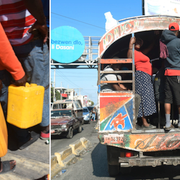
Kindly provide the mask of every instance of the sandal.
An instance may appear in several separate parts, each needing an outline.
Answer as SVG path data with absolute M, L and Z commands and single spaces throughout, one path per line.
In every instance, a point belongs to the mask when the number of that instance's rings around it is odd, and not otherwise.
M 142 128 L 145 129 L 155 129 L 157 127 L 155 126 L 154 126 L 150 124 L 148 125 L 150 126 L 146 126 L 142 125 Z
M 14 170 L 16 166 L 16 163 L 12 169 L 11 168 L 11 164 L 10 163 L 14 161 L 15 162 L 14 160 L 9 160 L 11 161 L 1 161 L 0 164 L 2 164 L 2 172 L 1 170 L 0 175 L 3 174 L 8 173 L 6 172 L 10 172 Z

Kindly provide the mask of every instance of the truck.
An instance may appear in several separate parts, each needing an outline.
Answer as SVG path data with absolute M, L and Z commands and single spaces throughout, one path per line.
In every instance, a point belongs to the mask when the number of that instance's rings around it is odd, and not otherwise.
M 136 113 L 137 109 L 135 105 L 136 100 L 135 97 L 135 79 L 134 75 L 135 71 L 134 47 L 132 53 L 132 58 L 127 58 L 127 54 L 130 38 L 133 36 L 142 38 L 145 46 L 153 40 L 155 40 L 154 46 L 152 50 L 148 55 L 152 63 L 154 82 L 158 82 L 162 78 L 158 78 L 157 74 L 162 69 L 162 62 L 159 56 L 160 54 L 159 39 L 163 30 L 168 29 L 169 24 L 172 22 L 176 22 L 180 25 L 180 17 L 160 15 L 153 15 L 151 16 L 138 16 L 119 20 L 119 24 L 111 29 L 103 35 L 99 42 L 98 53 L 98 105 L 99 109 L 98 112 L 99 116 L 98 127 L 98 138 L 101 144 L 107 146 L 107 155 L 108 171 L 110 176 L 115 176 L 121 173 L 129 172 L 133 166 L 151 166 L 153 167 L 165 165 L 173 165 L 175 166 L 180 164 L 180 129 L 176 128 L 166 131 L 163 127 L 165 124 L 165 119 L 164 106 L 163 102 L 156 98 L 157 113 L 153 114 L 152 116 L 148 117 L 148 121 L 150 121 L 156 125 L 155 129 L 138 128 L 137 124 Z M 103 83 L 117 83 L 130 84 L 131 88 L 127 91 L 114 91 L 108 92 L 100 90 Z M 101 76 L 106 73 L 109 74 L 116 73 L 114 74 L 126 75 L 130 79 L 125 79 L 114 81 L 102 81 Z M 104 71 L 105 64 L 118 64 L 129 68 L 123 68 L 117 71 Z M 172 107 L 171 120 L 174 125 L 176 125 L 178 117 L 176 106 L 173 103 Z M 161 86 L 156 86 L 155 96 L 160 97 L 162 88 Z

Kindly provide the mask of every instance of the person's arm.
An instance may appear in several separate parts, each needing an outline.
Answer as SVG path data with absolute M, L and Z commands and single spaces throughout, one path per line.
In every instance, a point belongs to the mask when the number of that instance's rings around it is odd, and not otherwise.
M 5 69 L 11 74 L 15 81 L 16 85 L 25 85 L 26 81 L 26 78 L 25 73 L 20 62 L 19 61 L 16 56 L 8 39 L 1 24 L 0 25 L 0 67 Z
M 24 3 L 26 7 L 31 14 L 36 20 L 37 20 L 29 31 L 30 32 L 31 32 L 35 29 L 39 30 L 42 35 L 43 35 L 44 43 L 47 41 L 48 33 L 48 29 L 46 23 L 46 18 L 44 14 L 43 7 L 41 0 L 23 0 Z
M 129 44 L 129 48 L 127 54 L 127 58 L 132 58 L 133 43 L 134 45 L 136 41 L 136 38 L 135 37 L 131 37 Z
M 123 91 L 128 89 L 123 85 L 121 84 L 111 84 L 111 86 L 112 86 L 114 90 L 119 91 Z

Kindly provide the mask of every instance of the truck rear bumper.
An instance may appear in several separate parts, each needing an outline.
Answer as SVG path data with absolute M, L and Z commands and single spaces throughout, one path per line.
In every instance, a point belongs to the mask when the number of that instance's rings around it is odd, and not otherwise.
M 136 157 L 129 157 L 131 158 L 123 157 L 119 157 L 119 162 L 121 165 L 121 167 L 125 167 L 142 166 L 150 166 L 154 167 L 164 165 L 173 165 L 175 166 L 180 164 L 180 156 L 175 156 L 171 157 L 142 157 L 144 158 Z

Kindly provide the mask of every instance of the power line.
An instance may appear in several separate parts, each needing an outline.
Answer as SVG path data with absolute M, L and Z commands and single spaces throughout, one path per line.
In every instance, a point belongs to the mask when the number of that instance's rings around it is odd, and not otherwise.
M 80 88 L 81 88 L 81 87 L 76 84 L 70 80 L 65 76 L 63 77 L 65 78 L 70 82 Z M 88 93 L 87 92 L 83 90 L 86 94 L 90 94 Z M 63 72 L 62 74 L 64 75 Z M 82 89 L 83 89 L 84 88 L 82 88 Z
M 73 20 L 78 22 L 92 26 L 97 27 L 95 28 L 99 28 L 104 30 L 106 29 L 92 24 L 81 21 L 76 19 L 72 18 L 62 15 L 55 13 L 51 12 L 51 14 L 54 14 L 65 18 Z

